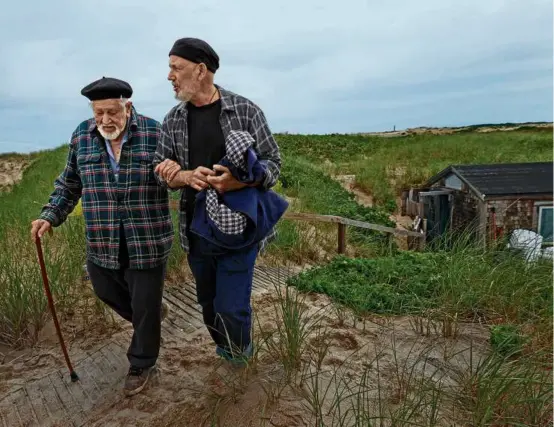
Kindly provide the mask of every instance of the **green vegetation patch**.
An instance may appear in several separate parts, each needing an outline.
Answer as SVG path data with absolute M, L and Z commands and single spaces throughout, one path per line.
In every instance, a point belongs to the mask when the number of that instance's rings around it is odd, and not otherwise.
M 440 310 L 469 320 L 506 319 L 513 323 L 540 322 L 552 318 L 552 264 L 545 261 L 530 265 L 517 255 L 504 254 L 500 258 L 496 252 L 473 248 L 466 248 L 462 250 L 419 253 L 413 252 L 403 252 L 396 255 L 370 259 L 351 259 L 339 256 L 328 264 L 308 270 L 289 280 L 290 284 L 302 290 L 327 294 L 335 300 L 361 313 L 402 314 L 423 314 L 430 310 Z
M 395 227 L 395 222 L 390 219 L 386 210 L 381 207 L 366 207 L 357 203 L 353 194 L 344 189 L 341 185 L 322 170 L 311 162 L 302 158 L 287 157 L 284 159 L 280 181 L 283 193 L 298 200 L 296 209 L 301 211 L 327 215 L 334 215 L 342 217 L 391 227 Z M 365 229 L 348 227 L 348 243 L 360 245 L 386 247 L 390 242 L 390 235 Z

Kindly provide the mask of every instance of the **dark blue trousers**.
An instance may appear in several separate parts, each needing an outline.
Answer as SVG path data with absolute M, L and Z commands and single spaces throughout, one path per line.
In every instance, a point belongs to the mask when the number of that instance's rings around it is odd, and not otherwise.
M 202 309 L 204 322 L 217 347 L 218 354 L 228 358 L 234 358 L 238 355 L 247 356 L 251 349 L 251 296 L 254 267 L 258 251 L 258 245 L 235 251 L 228 251 L 218 247 L 189 232 L 190 249 L 188 256 L 188 262 L 196 282 L 197 299 Z

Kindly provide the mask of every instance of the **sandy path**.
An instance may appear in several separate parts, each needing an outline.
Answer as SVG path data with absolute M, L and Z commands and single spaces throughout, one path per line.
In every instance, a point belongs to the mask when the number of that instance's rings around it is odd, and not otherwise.
M 443 381 L 456 382 L 456 373 L 468 369 L 470 357 L 469 347 L 473 346 L 473 359 L 487 349 L 487 328 L 470 324 L 459 324 L 457 340 L 442 337 L 439 324 L 422 334 L 416 331 L 414 319 L 403 317 L 369 317 L 364 320 L 356 317 L 349 310 L 339 309 L 325 296 L 313 294 L 296 297 L 292 290 L 289 299 L 276 289 L 256 294 L 253 301 L 255 313 L 255 340 L 258 352 L 251 366 L 245 369 L 232 368 L 217 358 L 207 332 L 203 328 L 189 334 L 183 340 L 165 339 L 161 352 L 159 370 L 143 393 L 131 398 L 122 398 L 120 388 L 116 387 L 101 405 L 86 413 L 86 426 L 241 426 L 312 426 L 316 420 L 312 404 L 315 383 L 326 384 L 326 394 L 320 404 L 327 412 L 346 386 L 353 387 L 364 379 L 372 394 L 377 393 L 375 388 L 378 383 L 388 403 L 402 400 L 405 386 L 398 373 L 417 367 L 418 374 L 434 378 L 440 374 Z M 34 352 L 2 366 L 0 374 L 11 387 L 64 365 L 61 353 L 55 345 L 47 344 L 52 337 L 46 337 Z M 287 349 L 282 331 L 284 301 L 295 308 L 304 327 L 304 339 L 300 341 L 299 367 L 287 382 L 286 358 L 280 350 Z M 130 328 L 122 324 L 117 328 L 108 330 L 94 339 L 82 337 L 71 342 L 71 355 L 77 359 L 79 352 L 92 351 L 91 343 L 115 339 L 127 345 Z M 332 425 L 338 413 L 331 411 L 326 417 L 326 425 Z M 377 404 L 377 397 L 373 396 L 368 402 Z M 378 359 L 379 369 L 374 365 Z M 119 380 L 122 385 L 123 374 Z

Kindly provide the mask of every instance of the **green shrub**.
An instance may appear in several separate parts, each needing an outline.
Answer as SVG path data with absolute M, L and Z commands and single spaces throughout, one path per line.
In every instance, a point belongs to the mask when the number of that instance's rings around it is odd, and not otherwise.
M 520 328 L 516 325 L 505 324 L 507 325 L 495 325 L 491 327 L 490 334 L 490 340 L 492 348 L 503 356 L 517 354 L 522 348 L 524 343 L 524 339 L 520 331 Z

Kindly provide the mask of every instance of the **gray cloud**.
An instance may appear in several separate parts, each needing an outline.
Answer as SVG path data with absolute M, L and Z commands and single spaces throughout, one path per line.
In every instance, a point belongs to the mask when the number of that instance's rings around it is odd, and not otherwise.
M 160 120 L 175 103 L 166 77 L 169 48 L 176 38 L 190 35 L 207 39 L 222 57 L 217 82 L 252 99 L 263 107 L 274 130 L 301 132 L 340 132 L 377 130 L 396 122 L 398 126 L 437 125 L 476 121 L 552 120 L 552 3 L 547 0 L 497 0 L 456 2 L 452 0 L 390 1 L 348 0 L 336 2 L 286 0 L 269 4 L 251 0 L 228 2 L 209 0 L 197 5 L 175 0 L 159 0 L 157 4 L 140 0 L 100 0 L 86 3 L 54 0 L 25 12 L 27 6 L 16 2 L 6 5 L 0 21 L 1 48 L 0 97 L 2 141 L 26 141 L 46 147 L 54 147 L 66 140 L 77 123 L 91 115 L 79 91 L 85 84 L 106 74 L 128 80 L 135 87 L 134 103 L 140 111 Z

